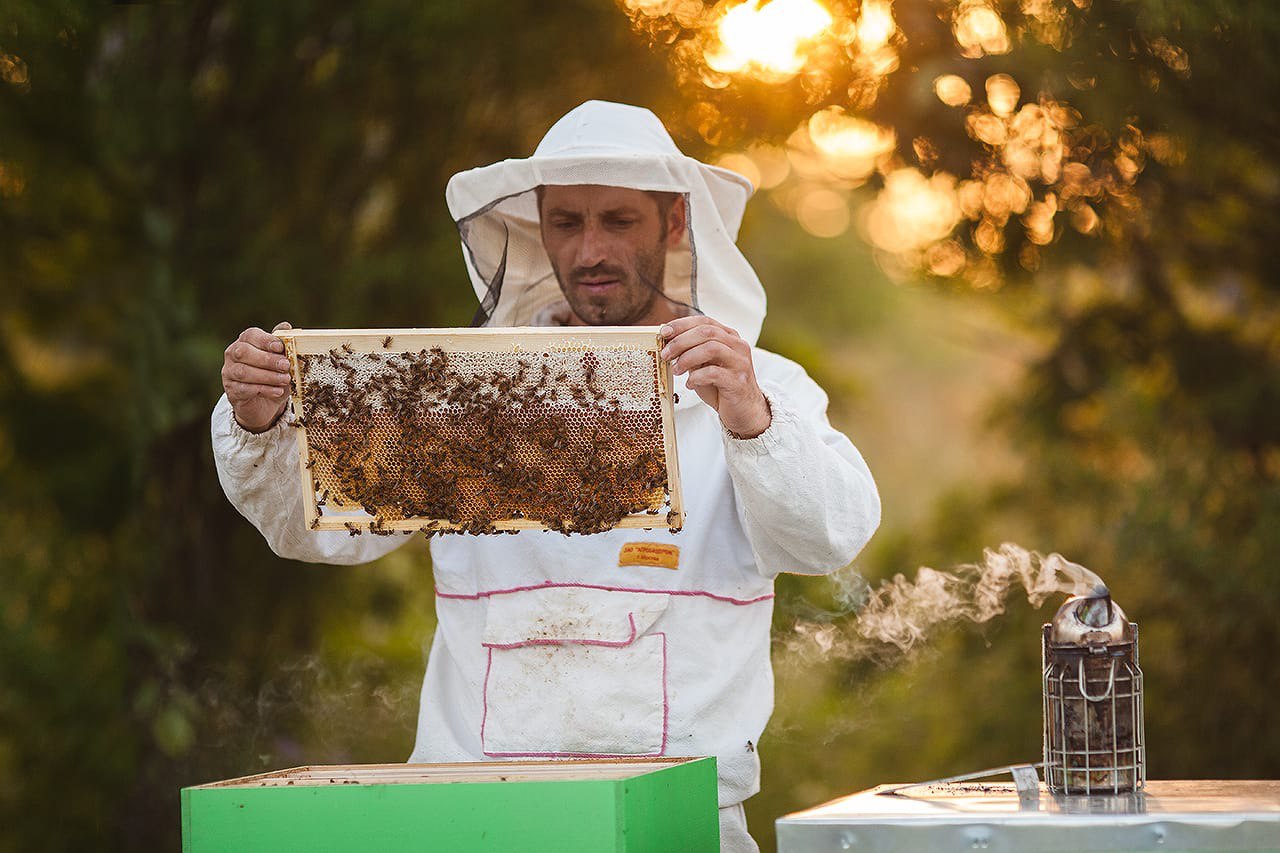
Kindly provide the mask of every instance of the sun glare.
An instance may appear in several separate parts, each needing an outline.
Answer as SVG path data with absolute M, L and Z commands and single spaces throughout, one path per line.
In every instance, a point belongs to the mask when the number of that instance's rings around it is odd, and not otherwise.
M 857 39 L 862 50 L 870 52 L 887 44 L 895 32 L 896 28 L 889 3 L 884 0 L 864 0 L 857 25 Z
M 822 156 L 825 167 L 841 177 L 856 180 L 864 179 L 873 172 L 882 159 L 895 148 L 895 135 L 893 131 L 878 124 L 851 116 L 837 107 L 831 107 L 814 114 L 808 121 L 808 134 L 815 148 Z
M 976 287 L 997 286 L 1003 275 L 997 260 L 1008 253 L 1028 272 L 1040 269 L 1041 252 L 1070 229 L 1090 236 L 1110 233 L 1114 222 L 1142 214 L 1136 186 L 1149 162 L 1178 166 L 1187 159 L 1187 142 L 1176 136 L 1128 125 L 1113 139 L 1100 139 L 1073 105 L 1038 90 L 1033 76 L 1020 81 L 1006 71 L 989 70 L 972 61 L 1005 54 L 1029 40 L 1062 51 L 1075 26 L 1069 8 L 1085 9 L 1092 0 L 947 0 L 928 13 L 950 30 L 951 44 L 921 43 L 918 47 L 968 61 L 930 64 L 931 116 L 942 103 L 946 122 L 959 123 L 976 145 L 969 171 L 959 175 L 940 169 L 957 158 L 944 134 L 911 132 L 882 119 L 876 106 L 915 26 L 916 9 L 884 0 L 621 0 L 635 23 L 656 43 L 668 44 L 681 79 L 710 90 L 690 111 L 690 123 L 711 147 L 744 146 L 721 153 L 716 162 L 745 176 L 811 236 L 835 239 L 849 233 L 854 224 L 892 270 L 964 277 Z M 740 84 L 745 76 L 755 83 L 788 85 L 811 106 L 784 142 L 750 144 L 752 131 L 744 117 L 731 121 L 736 100 L 716 97 L 715 92 Z M 1185 77 L 1192 68 L 1188 50 L 1162 37 L 1150 41 L 1150 51 L 1174 76 Z M 1064 70 L 1068 84 L 1082 92 L 1098 86 L 1098 75 L 1073 67 Z M 0 167 L 0 196 L 5 192 L 5 170 Z M 911 25 L 901 29 L 895 12 Z M 779 112 L 794 108 L 789 99 Z
M 718 24 L 719 46 L 706 54 L 706 62 L 712 69 L 725 73 L 740 72 L 753 67 L 767 73 L 791 76 L 801 70 L 807 61 L 806 46 L 832 24 L 833 20 L 828 10 L 814 0 L 775 0 L 762 4 L 755 0 L 749 1 L 728 10 Z

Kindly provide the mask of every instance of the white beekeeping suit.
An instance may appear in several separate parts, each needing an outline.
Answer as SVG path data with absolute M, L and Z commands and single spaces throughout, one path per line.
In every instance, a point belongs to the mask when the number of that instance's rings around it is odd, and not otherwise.
M 442 537 L 431 541 L 439 621 L 424 680 L 413 762 L 477 761 L 489 758 L 714 755 L 717 759 L 724 850 L 753 850 L 739 804 L 759 789 L 758 741 L 773 708 L 773 683 L 769 656 L 774 577 L 781 571 L 820 575 L 845 566 L 858 554 L 879 524 L 880 504 L 872 477 L 856 448 L 827 422 L 825 394 L 796 363 L 754 347 L 755 373 L 771 407 L 772 423 L 758 438 L 738 439 L 723 430 L 716 412 L 677 378 L 676 433 L 687 520 L 682 532 L 619 530 L 588 536 L 526 531 L 514 536 Z M 531 156 L 457 174 L 448 185 L 448 202 L 463 238 L 464 258 L 482 306 L 477 320 L 493 327 L 553 322 L 566 310 L 540 235 L 536 187 L 592 184 L 680 194 L 689 218 L 684 240 L 667 254 L 663 295 L 686 311 L 706 313 L 754 344 L 763 320 L 766 300 L 757 276 L 734 243 L 751 186 L 744 178 L 683 156 L 652 112 L 616 104 L 588 101 L 557 122 Z M 224 396 L 212 415 L 213 442 L 220 479 L 229 498 L 283 557 L 315 562 L 356 563 L 373 560 L 406 541 L 401 537 L 360 537 L 305 529 L 294 438 L 283 423 L 257 435 L 240 429 Z M 659 554 L 660 559 L 620 559 L 625 554 Z

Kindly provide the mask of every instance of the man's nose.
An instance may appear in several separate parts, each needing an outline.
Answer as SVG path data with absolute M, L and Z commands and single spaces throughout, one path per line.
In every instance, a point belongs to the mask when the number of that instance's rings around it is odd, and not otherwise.
M 605 235 L 599 225 L 589 222 L 583 228 L 576 266 L 583 268 L 593 267 L 607 260 L 608 255 Z

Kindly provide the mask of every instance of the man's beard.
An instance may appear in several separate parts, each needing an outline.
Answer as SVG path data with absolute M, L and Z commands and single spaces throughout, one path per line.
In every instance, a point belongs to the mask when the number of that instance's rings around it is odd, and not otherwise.
M 617 265 L 603 263 L 587 268 L 576 268 L 569 273 L 567 286 L 561 270 L 553 268 L 562 291 L 574 313 L 585 323 L 592 325 L 631 325 L 648 315 L 657 299 L 665 298 L 663 284 L 666 256 L 665 247 L 660 244 L 651 251 L 637 255 L 634 269 L 630 270 Z M 614 292 L 603 294 L 598 298 L 593 298 L 580 289 L 581 280 L 588 279 L 615 279 L 618 283 Z

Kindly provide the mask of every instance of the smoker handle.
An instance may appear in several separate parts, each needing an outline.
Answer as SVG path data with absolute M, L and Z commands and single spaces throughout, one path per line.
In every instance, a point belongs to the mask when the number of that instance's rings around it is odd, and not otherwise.
M 1080 658 L 1078 664 L 1078 672 L 1079 688 L 1082 696 L 1087 700 L 1093 702 L 1103 701 L 1110 696 L 1114 688 L 1116 663 L 1116 659 L 1111 659 L 1110 663 L 1108 684 L 1104 693 L 1098 696 L 1091 696 L 1087 690 L 1087 682 L 1085 678 L 1084 665 L 1084 658 Z

